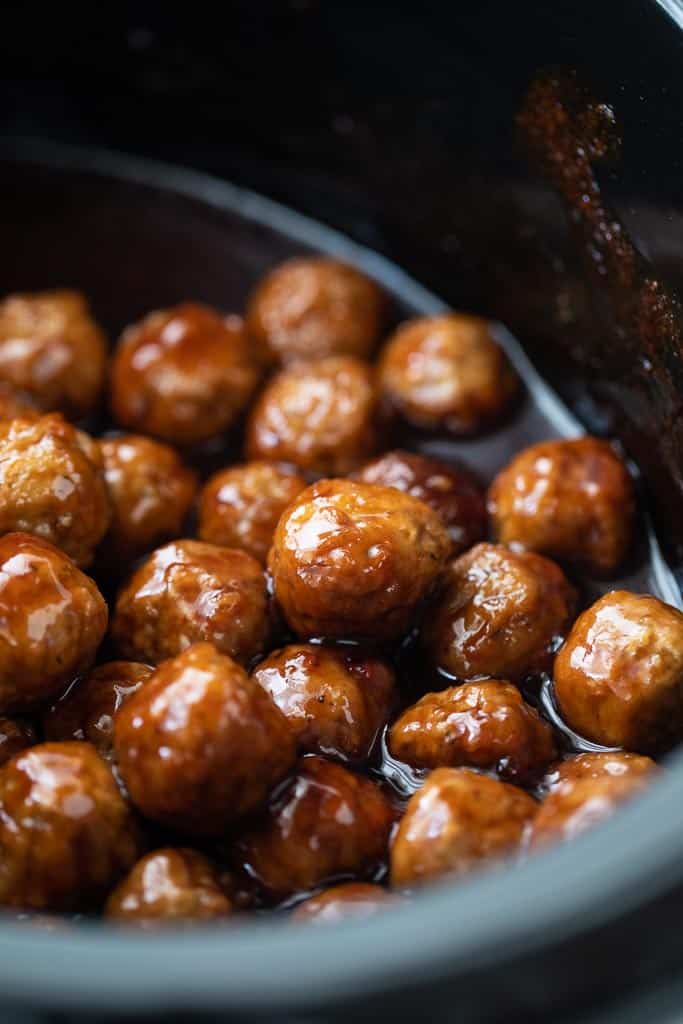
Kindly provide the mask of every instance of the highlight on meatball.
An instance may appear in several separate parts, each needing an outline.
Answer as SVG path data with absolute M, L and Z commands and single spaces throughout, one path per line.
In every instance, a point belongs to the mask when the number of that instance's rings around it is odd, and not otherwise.
M 583 753 L 569 757 L 550 768 L 543 780 L 543 788 L 550 792 L 565 783 L 583 779 L 599 779 L 606 777 L 642 776 L 657 770 L 656 762 L 646 756 L 616 750 Z
M 366 919 L 398 903 L 397 897 L 378 885 L 370 883 L 348 882 L 332 886 L 310 897 L 298 905 L 291 915 L 292 920 L 303 923 L 322 924 L 332 924 L 351 919 Z
M 573 839 L 607 819 L 624 803 L 644 790 L 651 773 L 632 772 L 620 775 L 608 774 L 600 776 L 579 776 L 565 781 L 550 792 L 538 809 L 529 834 L 529 844 L 533 849 Z
M 0 767 L 6 763 L 18 753 L 36 744 L 38 740 L 37 732 L 34 725 L 27 719 L 16 717 L 8 718 L 0 715 Z

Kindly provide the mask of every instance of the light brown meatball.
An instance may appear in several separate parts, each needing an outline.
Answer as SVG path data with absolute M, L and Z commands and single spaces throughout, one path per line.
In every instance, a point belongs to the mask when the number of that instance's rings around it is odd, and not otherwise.
M 619 776 L 608 774 L 598 777 L 578 777 L 564 782 L 548 795 L 538 810 L 529 833 L 530 847 L 539 847 L 572 839 L 610 817 L 619 805 L 641 792 L 647 784 L 647 773 L 630 773 Z
M 500 545 L 479 544 L 451 564 L 446 591 L 425 628 L 424 637 L 436 665 L 456 678 L 463 679 L 485 676 L 518 679 L 529 673 L 548 667 L 555 645 L 570 623 L 575 605 L 575 592 L 558 566 L 540 555 L 528 552 L 514 552 Z
M 232 913 L 232 905 L 220 887 L 218 874 L 209 860 L 199 852 L 185 848 L 162 848 L 148 854 L 136 863 L 129 873 L 112 892 L 106 904 L 106 917 L 144 927 L 160 925 L 165 921 L 189 923 L 227 917 Z
M 114 752 L 119 770 L 133 802 L 145 816 L 187 833 L 208 836 L 222 834 L 228 823 L 257 808 L 291 767 L 295 757 L 295 742 L 285 718 L 264 691 L 230 657 L 220 654 L 211 644 L 199 643 L 161 665 L 140 690 L 127 700 L 114 719 Z
M 29 394 L 43 411 L 57 410 L 72 418 L 79 418 L 94 410 L 103 387 L 107 355 L 107 342 L 101 330 L 92 318 L 84 295 L 72 289 L 25 294 L 10 295 L 0 302 L 0 379 Z
M 357 467 L 377 450 L 382 430 L 378 409 L 378 397 L 373 370 L 366 364 L 352 357 L 330 357 L 318 362 L 301 363 L 281 371 L 267 384 L 251 411 L 246 428 L 246 452 L 248 458 L 288 463 L 318 475 L 344 475 Z
M 408 422 L 421 429 L 441 429 L 456 434 L 472 434 L 492 424 L 506 412 L 519 388 L 518 377 L 502 349 L 493 338 L 486 320 L 459 313 L 421 318 L 404 323 L 391 337 L 382 351 L 379 366 L 380 389 L 392 407 Z
M 111 404 L 114 417 L 122 427 L 181 445 L 189 445 L 206 440 L 230 428 L 250 400 L 260 375 L 252 356 L 240 317 L 225 317 L 200 304 L 187 302 L 168 310 L 154 312 L 124 332 L 114 352 L 111 381 Z
M 80 566 L 88 565 L 108 526 L 110 509 L 97 445 L 86 434 L 77 430 L 56 413 L 38 418 L 0 421 L 0 533 L 18 531 L 33 533 L 60 548 Z
M 397 903 L 397 897 L 378 885 L 369 883 L 351 882 L 333 886 L 307 899 L 297 906 L 291 916 L 297 922 L 318 924 L 335 923 L 350 919 L 365 919 Z
M 269 559 L 275 597 L 289 625 L 302 637 L 359 638 L 379 639 L 396 637 L 410 625 L 418 604 L 432 591 L 442 573 L 450 546 L 449 534 L 436 513 L 424 503 L 395 489 L 345 480 L 323 480 L 301 493 L 279 520 Z
M 551 791 L 566 782 L 582 779 L 600 779 L 607 776 L 611 777 L 640 776 L 657 770 L 657 765 L 651 758 L 627 752 L 609 751 L 585 753 L 568 758 L 552 767 L 546 774 L 543 780 L 543 787 Z
M 287 468 L 272 463 L 256 461 L 222 470 L 211 477 L 202 490 L 199 499 L 199 536 L 203 541 L 244 550 L 265 565 L 278 520 L 285 509 L 306 486 L 304 478 Z
M 533 799 L 515 786 L 463 769 L 443 767 L 432 772 L 422 787 L 411 797 L 393 840 L 391 850 L 391 882 L 395 887 L 410 886 L 445 875 L 457 877 L 467 874 L 487 861 L 498 860 L 514 852 L 521 843 L 525 828 L 534 816 L 537 806 Z
M 55 696 L 78 674 L 90 668 L 107 626 L 107 607 L 94 582 L 82 573 L 69 558 L 45 541 L 27 534 L 15 533 L 0 537 L 0 712 L 29 711 Z
M 295 644 L 273 652 L 253 670 L 252 677 L 265 689 L 287 718 L 303 752 L 330 754 L 353 759 L 366 757 L 379 730 L 388 718 L 395 686 L 394 673 L 379 659 L 363 656 L 346 646 L 336 649 L 316 644 Z
M 140 839 L 130 810 L 120 792 L 109 768 L 90 744 L 78 742 L 40 744 L 16 756 L 0 770 L 0 904 L 31 909 L 72 910 L 87 909 L 97 903 L 140 854 Z
M 590 437 L 551 441 L 534 445 L 519 453 L 497 477 L 490 488 L 488 505 L 497 539 L 506 544 L 537 551 L 554 558 L 575 563 L 594 575 L 603 576 L 613 574 L 623 560 L 631 543 L 635 505 L 633 483 L 625 465 L 609 443 Z
M 0 717 L 0 767 L 21 751 L 33 746 L 37 741 L 37 734 L 35 728 L 31 722 L 25 719 Z
M 336 876 L 347 874 L 366 876 L 376 869 L 386 855 L 390 831 L 395 818 L 395 811 L 380 788 L 367 778 L 356 775 L 339 765 L 316 756 L 308 756 L 301 761 L 297 772 L 271 803 L 264 820 L 237 842 L 236 852 L 251 874 L 271 894 L 281 896 L 315 887 Z
M 0 420 L 12 420 L 17 418 L 32 419 L 37 419 L 40 415 L 37 404 L 26 392 L 19 390 L 7 382 L 0 380 Z
M 157 549 L 138 569 L 118 595 L 112 626 L 112 634 L 122 657 L 155 664 L 182 651 L 191 644 L 203 640 L 211 642 L 221 651 L 245 663 L 264 649 L 269 631 L 269 624 L 265 578 L 261 566 L 244 552 L 190 540 L 180 540 Z
M 396 758 L 418 768 L 456 767 L 461 765 L 495 770 L 507 780 L 528 783 L 538 776 L 556 756 L 551 728 L 530 705 L 526 704 L 517 688 L 505 680 L 484 680 L 426 695 L 400 716 L 389 732 L 388 743 L 390 753 Z
M 385 304 L 382 294 L 375 282 L 356 269 L 332 259 L 319 257 L 291 260 L 274 269 L 258 285 L 250 297 L 247 308 L 247 330 L 268 359 L 282 363 L 323 358 L 333 355 L 371 356 L 384 321 Z
M 635 594 L 625 591 L 614 591 L 603 596 L 579 616 L 556 659 L 554 669 L 554 692 L 561 714 L 571 728 L 588 739 L 607 746 L 621 746 L 639 753 L 652 753 L 676 743 L 683 734 L 683 613 L 655 597 Z

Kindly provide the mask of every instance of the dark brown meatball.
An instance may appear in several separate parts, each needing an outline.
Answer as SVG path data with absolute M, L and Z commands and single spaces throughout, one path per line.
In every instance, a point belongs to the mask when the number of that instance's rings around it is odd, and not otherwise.
M 411 797 L 393 840 L 391 850 L 391 882 L 396 887 L 410 886 L 445 875 L 457 877 L 465 875 L 488 861 L 500 859 L 514 852 L 520 845 L 526 827 L 536 813 L 537 805 L 533 799 L 515 786 L 473 772 L 467 769 L 444 767 L 432 772 L 420 790 Z
M 432 591 L 442 572 L 450 546 L 449 534 L 437 514 L 426 504 L 395 489 L 345 480 L 323 480 L 301 493 L 279 520 L 269 558 L 275 596 L 289 625 L 302 637 L 326 636 L 333 638 L 389 638 L 399 636 L 412 621 L 417 605 Z
M 230 657 L 221 654 L 209 643 L 199 643 L 161 665 L 139 691 L 127 700 L 114 719 L 114 752 L 121 776 L 133 801 L 145 816 L 187 833 L 207 836 L 222 834 L 228 823 L 257 808 L 291 767 L 295 757 L 295 741 L 285 718 L 267 695 Z
M 193 643 L 204 640 L 214 643 L 218 649 L 245 663 L 264 649 L 269 631 L 266 586 L 262 567 L 244 552 L 191 540 L 181 540 L 157 549 L 133 575 L 118 595 L 112 626 L 112 634 L 123 657 L 155 664 L 178 653 Z
M 510 682 L 498 680 L 482 680 L 427 695 L 402 714 L 390 730 L 388 741 L 390 753 L 396 758 L 418 768 L 427 768 L 467 766 L 496 770 L 501 776 L 511 781 L 530 782 L 540 774 L 557 755 L 550 726 L 542 720 L 536 710 L 524 702 L 518 689 Z
M 350 919 L 365 919 L 397 903 L 397 897 L 378 885 L 369 883 L 351 882 L 333 886 L 307 899 L 296 907 L 291 917 L 298 922 L 318 924 L 335 923 Z
M 26 294 L 10 295 L 0 302 L 0 379 L 29 395 L 43 411 L 59 410 L 69 417 L 78 419 L 94 410 L 103 387 L 107 354 L 106 340 L 101 330 L 91 317 L 86 300 L 81 293 L 70 289 Z
M 197 443 L 219 434 L 232 426 L 249 401 L 260 377 L 239 317 L 225 317 L 200 304 L 187 302 L 168 310 L 154 312 L 125 331 L 114 353 L 111 381 L 111 402 L 114 418 L 122 427 L 181 445 Z
M 558 566 L 541 556 L 530 552 L 514 552 L 500 545 L 479 544 L 452 563 L 444 596 L 428 622 L 423 635 L 437 667 L 462 680 L 483 676 L 518 679 L 530 672 L 547 668 L 555 645 L 570 623 L 575 605 L 575 592 Z
M 305 479 L 288 468 L 271 463 L 256 461 L 222 470 L 211 477 L 202 490 L 199 499 L 199 536 L 203 541 L 244 550 L 265 565 L 278 520 L 285 509 L 306 486 Z
M 619 567 L 631 543 L 635 505 L 633 483 L 625 465 L 609 443 L 590 437 L 550 441 L 534 445 L 519 453 L 494 481 L 489 492 L 489 508 L 496 537 L 503 543 L 539 552 L 554 558 L 578 564 L 589 572 L 599 576 L 610 575 Z
M 598 777 L 584 776 L 565 781 L 548 795 L 538 810 L 529 833 L 529 842 L 532 847 L 540 847 L 572 839 L 600 823 L 612 815 L 619 805 L 635 796 L 645 788 L 648 778 L 646 773 L 630 773 L 619 776 L 608 774 Z
M 16 756 L 0 770 L 0 904 L 31 909 L 71 910 L 86 909 L 97 903 L 140 854 L 140 840 L 132 815 L 114 780 L 110 769 L 88 742 L 40 744 Z
M 386 855 L 390 831 L 395 818 L 395 811 L 380 788 L 367 778 L 356 775 L 339 765 L 316 756 L 307 756 L 300 763 L 297 773 L 273 800 L 262 823 L 238 840 L 236 852 L 251 874 L 271 894 L 281 896 L 315 887 L 336 876 L 347 874 L 366 876 L 376 869 Z
M 657 764 L 649 757 L 621 751 L 583 753 L 569 758 L 552 767 L 546 774 L 543 780 L 543 785 L 546 790 L 553 790 L 565 782 L 583 779 L 600 779 L 604 777 L 622 777 L 634 775 L 641 776 L 657 770 Z
M 355 759 L 366 756 L 379 730 L 388 718 L 394 691 L 394 674 L 385 663 L 375 658 L 363 656 L 346 647 L 336 649 L 320 645 L 295 644 L 273 652 L 253 670 L 252 676 L 269 694 L 288 720 L 303 752 L 330 754 Z
M 37 419 L 40 415 L 37 403 L 26 392 L 19 390 L 9 383 L 0 380 L 0 420 L 11 420 L 19 418 L 30 419 Z
M 592 741 L 608 746 L 621 746 L 639 753 L 652 753 L 669 746 L 683 736 L 683 613 L 655 597 L 635 594 L 625 591 L 614 591 L 603 596 L 579 616 L 556 659 L 554 669 L 554 691 L 561 714 L 572 729 Z
M 6 763 L 18 753 L 34 745 L 37 741 L 37 736 L 35 728 L 32 723 L 25 719 L 0 717 L 0 767 Z
M 381 355 L 379 367 L 380 388 L 386 399 L 406 421 L 421 429 L 443 429 L 455 434 L 472 434 L 490 425 L 505 413 L 519 389 L 518 377 L 502 349 L 493 338 L 486 320 L 459 313 L 421 318 L 403 324 L 388 341 Z
M 291 260 L 274 269 L 259 283 L 249 299 L 247 310 L 247 330 L 268 359 L 283 363 L 324 358 L 333 355 L 371 356 L 383 324 L 385 303 L 379 288 L 371 279 L 356 269 L 332 259 L 319 257 Z
M 107 607 L 94 582 L 82 573 L 69 558 L 45 541 L 27 534 L 15 533 L 0 537 L 0 712 L 32 710 L 57 694 L 78 674 L 90 668 L 107 626 Z

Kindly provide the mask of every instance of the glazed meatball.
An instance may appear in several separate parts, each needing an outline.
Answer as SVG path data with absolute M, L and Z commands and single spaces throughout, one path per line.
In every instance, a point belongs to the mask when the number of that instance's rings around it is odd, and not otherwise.
M 518 679 L 529 673 L 548 667 L 556 643 L 570 623 L 575 605 L 575 592 L 558 566 L 541 556 L 530 552 L 514 552 L 500 545 L 479 544 L 452 563 L 444 596 L 424 631 L 425 641 L 436 665 L 450 675 L 463 680 L 483 676 Z
M 205 542 L 241 549 L 265 565 L 278 520 L 285 509 L 306 486 L 306 481 L 292 470 L 272 463 L 256 461 L 222 470 L 211 477 L 202 490 L 199 499 L 199 537 Z
M 366 364 L 352 357 L 330 357 L 315 363 L 301 363 L 281 371 L 266 385 L 249 416 L 246 434 L 246 450 L 248 458 L 288 463 L 317 475 L 343 476 L 356 468 L 377 450 L 382 430 L 378 408 L 378 397 L 373 370 Z
M 121 776 L 134 803 L 145 816 L 189 834 L 208 836 L 222 834 L 228 823 L 258 807 L 295 762 L 295 743 L 286 719 L 261 687 L 251 680 L 238 664 L 208 643 L 199 643 L 161 665 L 141 689 L 126 701 L 114 719 L 114 752 Z
M 228 917 L 232 912 L 231 903 L 221 888 L 217 872 L 209 860 L 196 850 L 183 848 L 163 848 L 150 853 L 137 862 L 132 869 L 111 894 L 106 905 L 106 917 L 144 927 L 161 924 L 165 921 L 188 923 Z
M 323 480 L 301 493 L 279 520 L 269 559 L 275 597 L 290 627 L 302 637 L 359 638 L 384 639 L 398 636 L 408 627 L 420 602 L 433 590 L 441 575 L 450 546 L 449 534 L 437 514 L 426 504 L 395 489 L 345 480 Z
M 454 556 L 461 553 L 485 537 L 486 531 L 486 508 L 482 490 L 473 475 L 461 466 L 456 466 L 440 460 L 404 451 L 389 452 L 366 465 L 355 475 L 356 479 L 372 484 L 394 487 L 419 499 L 432 507 L 440 516 L 450 535 L 452 543 L 451 552 Z
M 42 411 L 60 411 L 72 418 L 79 418 L 94 410 L 103 387 L 107 355 L 107 342 L 101 330 L 92 318 L 85 297 L 77 291 L 60 290 L 28 294 L 10 295 L 0 302 L 0 380 L 28 394 Z
M 639 595 L 624 591 L 614 591 L 603 596 L 579 616 L 555 661 L 554 674 L 554 693 L 562 716 L 571 728 L 588 739 L 606 746 L 621 746 L 639 753 L 651 753 L 666 748 L 679 740 L 683 731 L 683 613 L 655 597 Z
M 250 297 L 247 309 L 247 329 L 268 360 L 282 363 L 318 359 L 334 355 L 370 356 L 378 339 L 384 321 L 385 303 L 378 286 L 368 277 L 354 268 L 329 258 L 308 258 L 289 261 L 270 272 L 259 284 Z
M 426 695 L 402 714 L 390 730 L 388 741 L 389 751 L 396 758 L 418 768 L 457 767 L 462 765 L 494 770 L 507 780 L 527 783 L 538 777 L 556 756 L 551 727 L 542 720 L 536 710 L 524 702 L 518 689 L 510 682 L 498 680 L 484 680 Z
M 610 575 L 619 567 L 631 543 L 635 505 L 633 483 L 625 465 L 608 443 L 591 437 L 551 441 L 534 445 L 518 454 L 493 482 L 489 492 L 489 508 L 495 534 L 502 543 L 536 551 L 554 558 L 578 564 L 588 572 L 598 576 Z
M 369 883 L 353 882 L 333 886 L 307 899 L 296 907 L 292 915 L 292 919 L 301 922 L 317 924 L 335 923 L 349 919 L 363 919 L 373 916 L 378 912 L 391 906 L 397 902 L 397 898 L 378 885 Z
M 37 736 L 35 728 L 27 719 L 0 717 L 0 767 L 21 751 L 33 746 L 37 741 Z
M 634 773 L 619 775 L 607 774 L 597 777 L 585 776 L 565 781 L 549 794 L 541 805 L 533 821 L 529 836 L 529 842 L 532 847 L 539 847 L 573 839 L 611 816 L 619 805 L 635 796 L 645 788 L 648 773 Z
M 79 565 L 87 567 L 108 526 L 110 509 L 97 445 L 84 433 L 76 429 L 56 413 L 37 418 L 0 421 L 0 533 L 19 531 L 35 534 L 59 547 Z
M 155 664 L 182 651 L 192 643 L 204 640 L 213 643 L 221 651 L 245 663 L 264 649 L 269 631 L 266 586 L 262 567 L 244 552 L 191 540 L 181 540 L 157 549 L 133 575 L 118 595 L 111 631 L 122 657 Z
M 658 766 L 651 758 L 627 752 L 614 751 L 581 753 L 555 765 L 543 778 L 543 787 L 547 790 L 552 790 L 567 782 L 582 779 L 600 779 L 604 777 L 622 777 L 634 775 L 641 776 L 656 770 Z
M 250 400 L 260 377 L 239 317 L 225 317 L 198 303 L 185 303 L 168 310 L 154 312 L 125 331 L 114 353 L 111 381 L 111 402 L 114 418 L 124 428 L 153 436 L 177 445 L 188 445 L 204 441 L 230 428 Z
M 34 709 L 63 690 L 76 675 L 90 668 L 107 626 L 107 607 L 94 582 L 82 573 L 69 558 L 45 541 L 27 534 L 13 533 L 0 538 L 0 621 L 3 625 L 0 635 L 0 712 L 27 711 Z
M 445 875 L 463 876 L 487 861 L 498 860 L 514 852 L 520 845 L 526 828 L 536 812 L 537 805 L 531 797 L 514 786 L 463 768 L 444 768 L 432 772 L 422 787 L 411 797 L 393 840 L 391 850 L 391 882 L 396 887 L 410 886 Z
M 380 728 L 387 721 L 394 692 L 394 675 L 387 665 L 375 658 L 364 657 L 347 647 L 333 648 L 319 645 L 294 644 L 272 653 L 253 670 L 252 676 L 268 693 L 289 721 L 303 752 L 332 754 L 356 760 L 367 755 Z
M 109 768 L 90 744 L 81 742 L 40 744 L 16 756 L 0 770 L 0 904 L 33 909 L 68 910 L 88 909 L 98 902 L 140 855 L 140 840 L 131 812 L 119 791 Z
M 495 423 L 508 409 L 519 388 L 518 378 L 502 349 L 492 337 L 488 323 L 478 317 L 454 314 L 420 318 L 403 324 L 388 341 L 381 355 L 379 367 L 379 383 L 383 395 L 404 420 L 421 430 L 443 429 L 458 436 L 475 433 Z
M 395 811 L 380 788 L 367 778 L 356 775 L 339 765 L 316 756 L 307 756 L 301 762 L 295 775 L 272 801 L 264 820 L 237 842 L 236 852 L 252 876 L 272 895 L 281 896 L 312 888 L 340 875 L 368 876 L 379 866 L 386 854 L 390 831 L 395 818 Z
M 11 420 L 19 418 L 28 419 L 37 419 L 40 415 L 37 404 L 27 393 L 17 389 L 10 384 L 0 380 L 0 421 Z

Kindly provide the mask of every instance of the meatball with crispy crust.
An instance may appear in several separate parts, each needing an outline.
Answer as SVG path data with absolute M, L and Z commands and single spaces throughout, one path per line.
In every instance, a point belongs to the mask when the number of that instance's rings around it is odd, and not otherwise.
M 647 784 L 650 773 L 633 772 L 621 775 L 606 774 L 601 776 L 579 776 L 565 781 L 556 787 L 541 804 L 533 821 L 529 836 L 530 846 L 535 848 L 573 839 L 610 817 L 620 805 L 643 791 Z
M 603 751 L 584 753 L 570 757 L 554 765 L 546 774 L 543 780 L 543 788 L 550 791 L 567 782 L 582 779 L 600 779 L 604 777 L 622 777 L 634 775 L 641 776 L 657 770 L 657 764 L 649 757 L 621 751 Z
M 337 923 L 344 920 L 355 919 L 364 919 L 392 906 L 398 902 L 398 897 L 375 883 L 349 882 L 330 887 L 310 897 L 298 905 L 292 914 L 292 920 L 299 922 L 316 924 Z
M 0 767 L 21 751 L 35 745 L 38 739 L 35 727 L 29 720 L 15 717 L 11 718 L 0 716 Z

